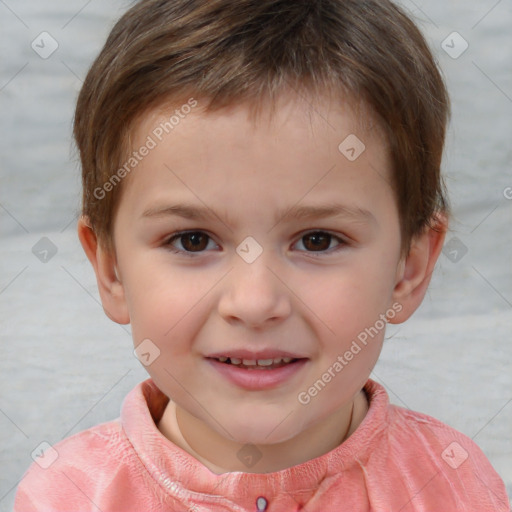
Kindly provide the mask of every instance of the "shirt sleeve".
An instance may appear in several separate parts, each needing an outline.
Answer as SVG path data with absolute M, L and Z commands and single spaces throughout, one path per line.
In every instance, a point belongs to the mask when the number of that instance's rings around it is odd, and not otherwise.
M 397 419 L 388 433 L 388 441 L 395 462 L 389 466 L 401 477 L 396 482 L 394 493 L 398 491 L 396 487 L 403 486 L 403 495 L 408 497 L 407 503 L 403 506 L 402 512 L 427 512 L 431 510 L 441 510 L 463 512 L 483 511 L 510 512 L 510 506 L 504 483 L 481 449 L 471 438 L 430 416 L 412 411 L 406 411 L 400 408 L 396 415 Z
M 98 512 L 102 510 L 102 496 L 106 496 L 113 481 L 121 481 L 123 476 L 123 466 L 118 455 L 119 447 L 123 444 L 115 440 L 120 437 L 116 431 L 116 424 L 112 422 L 76 434 L 41 452 L 25 473 L 18 486 L 15 498 L 14 512 L 70 512 Z

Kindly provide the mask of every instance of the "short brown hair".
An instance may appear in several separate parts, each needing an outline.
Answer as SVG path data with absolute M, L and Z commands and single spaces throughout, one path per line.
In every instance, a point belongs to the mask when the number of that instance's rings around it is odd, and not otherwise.
M 207 98 L 206 112 L 237 104 L 256 104 L 269 100 L 272 105 L 278 94 L 289 88 L 314 95 L 324 91 L 334 91 L 361 100 L 375 116 L 387 139 L 400 218 L 403 250 L 407 251 L 411 240 L 427 226 L 435 227 L 436 213 L 448 211 L 440 169 L 449 110 L 449 100 L 443 80 L 426 42 L 418 28 L 401 9 L 388 0 L 142 0 L 124 14 L 114 27 L 85 80 L 77 102 L 74 125 L 74 134 L 81 157 L 83 186 L 83 211 L 101 243 L 112 250 L 112 222 L 122 186 L 113 187 L 99 200 L 95 191 L 110 179 L 125 159 L 131 130 L 139 116 L 157 106 L 193 97 Z

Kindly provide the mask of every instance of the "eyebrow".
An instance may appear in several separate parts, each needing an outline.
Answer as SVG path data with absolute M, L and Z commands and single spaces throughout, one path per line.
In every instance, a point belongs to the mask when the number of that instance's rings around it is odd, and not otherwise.
M 376 224 L 376 218 L 369 210 L 362 208 L 334 203 L 329 204 L 319 205 L 300 206 L 296 205 L 284 210 L 279 210 L 276 214 L 275 220 L 276 224 L 280 222 L 287 221 L 309 219 L 315 218 L 315 219 L 341 216 L 354 221 L 363 222 L 368 221 Z M 214 212 L 210 208 L 183 204 L 176 204 L 153 207 L 143 211 L 142 218 L 149 218 L 173 216 L 178 216 L 186 219 L 195 220 L 206 220 L 214 218 L 221 220 L 221 217 Z M 230 223 L 229 215 L 225 214 L 224 218 Z

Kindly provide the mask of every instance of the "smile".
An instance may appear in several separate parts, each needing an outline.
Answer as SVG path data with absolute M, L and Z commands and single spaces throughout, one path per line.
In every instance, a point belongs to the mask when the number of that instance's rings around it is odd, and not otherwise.
M 296 378 L 309 362 L 309 358 L 300 358 L 280 357 L 260 359 L 246 359 L 223 356 L 207 357 L 206 360 L 217 373 L 219 375 L 228 382 L 240 388 L 252 391 L 260 391 L 278 387 L 284 384 L 291 379 Z
M 225 357 L 214 358 L 219 362 L 236 366 L 240 368 L 248 369 L 269 370 L 276 369 L 299 360 L 295 358 L 283 357 L 264 359 L 258 359 L 256 360 Z

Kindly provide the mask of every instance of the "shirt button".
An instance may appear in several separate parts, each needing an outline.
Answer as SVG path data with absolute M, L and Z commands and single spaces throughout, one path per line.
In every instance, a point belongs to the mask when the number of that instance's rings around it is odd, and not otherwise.
M 257 508 L 257 512 L 263 512 L 267 509 L 268 503 L 266 498 L 262 496 L 261 496 L 257 498 L 256 503 Z

